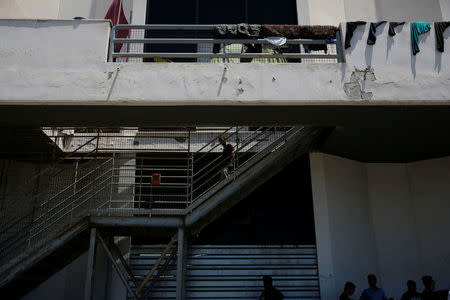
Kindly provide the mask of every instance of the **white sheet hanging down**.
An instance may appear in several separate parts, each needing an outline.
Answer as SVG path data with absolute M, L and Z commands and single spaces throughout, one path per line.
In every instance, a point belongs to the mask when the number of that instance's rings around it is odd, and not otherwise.
M 271 44 L 278 47 L 283 46 L 285 43 L 286 45 L 287 39 L 284 37 L 267 37 L 263 39 L 265 40 Z

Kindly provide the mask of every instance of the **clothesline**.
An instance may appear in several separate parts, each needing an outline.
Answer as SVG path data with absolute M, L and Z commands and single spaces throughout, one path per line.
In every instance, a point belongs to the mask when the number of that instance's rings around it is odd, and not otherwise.
M 413 55 L 415 55 L 420 52 L 419 43 L 419 35 L 423 34 L 431 30 L 431 24 L 427 22 L 410 22 L 411 36 L 411 47 Z M 450 26 L 450 22 L 435 22 L 434 25 L 435 29 L 437 50 L 444 53 L 444 40 L 443 35 L 446 29 Z M 356 21 L 352 22 L 347 22 L 346 25 L 345 48 L 346 49 L 351 47 L 351 40 L 356 29 L 359 26 L 367 24 L 367 22 L 363 21 Z M 376 41 L 376 31 L 379 26 L 388 22 L 384 21 L 374 22 L 370 23 L 369 32 L 367 43 L 369 45 L 375 45 Z M 389 22 L 389 36 L 393 37 L 396 35 L 395 28 L 405 24 L 405 22 Z

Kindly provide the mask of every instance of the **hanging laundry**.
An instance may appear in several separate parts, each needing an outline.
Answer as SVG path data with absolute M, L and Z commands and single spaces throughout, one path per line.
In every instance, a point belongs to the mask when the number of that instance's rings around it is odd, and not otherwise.
M 286 44 L 287 40 L 285 37 L 265 37 L 264 40 L 265 40 L 271 44 L 277 47 L 284 46 L 282 45 Z
M 110 19 L 113 25 L 114 26 L 118 24 L 129 24 L 124 13 L 123 8 L 122 0 L 113 0 L 104 18 L 105 19 Z M 125 38 L 130 34 L 130 30 L 126 30 L 122 29 L 123 30 L 118 30 L 116 33 L 116 38 Z M 120 44 L 116 43 L 114 49 L 115 52 L 120 52 L 121 46 L 122 48 L 122 44 Z
M 444 39 L 443 35 L 445 31 L 449 26 L 450 28 L 450 22 L 436 22 L 434 23 L 436 38 L 437 46 L 437 50 L 441 52 L 444 52 Z
M 381 21 L 379 22 L 374 22 L 370 23 L 369 33 L 367 41 L 368 46 L 369 45 L 374 45 L 376 42 L 377 37 L 376 36 L 376 31 L 379 26 L 387 22 L 388 21 Z
M 398 26 L 403 25 L 406 23 L 404 22 L 390 22 L 389 25 L 389 30 L 388 34 L 392 37 L 396 35 L 395 28 Z
M 262 44 L 243 44 L 242 47 L 241 53 L 262 53 Z M 240 61 L 241 63 L 246 62 L 252 62 L 253 58 L 240 58 Z
M 358 26 L 367 24 L 367 22 L 363 21 L 356 21 L 354 22 L 347 22 L 346 25 L 345 45 L 345 49 L 346 49 L 351 47 L 351 43 L 350 43 L 353 36 L 354 32 Z
M 426 22 L 411 22 L 410 26 L 411 32 L 411 44 L 413 55 L 415 55 L 420 52 L 419 43 L 419 35 L 426 33 L 430 31 L 431 27 L 430 23 Z
M 214 26 L 214 38 L 219 39 L 234 39 L 238 38 L 247 39 L 256 39 L 260 37 L 261 29 L 261 25 L 253 24 L 239 23 L 241 24 L 220 24 Z M 220 50 L 220 44 L 214 44 L 213 53 L 218 53 Z
M 228 38 L 256 38 L 260 37 L 261 25 L 241 23 L 239 24 L 222 24 L 214 26 L 214 37 L 217 38 L 223 38 L 221 39 Z
M 288 39 L 322 39 L 335 38 L 339 27 L 331 26 L 324 26 L 294 25 L 262 25 L 262 37 L 284 37 Z

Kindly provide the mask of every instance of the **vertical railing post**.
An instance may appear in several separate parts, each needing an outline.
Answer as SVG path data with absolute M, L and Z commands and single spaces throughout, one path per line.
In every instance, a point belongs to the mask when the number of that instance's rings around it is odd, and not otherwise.
M 341 25 L 336 33 L 336 49 L 338 57 L 338 63 L 343 63 L 345 62 L 344 51 L 343 53 L 342 35 L 342 30 Z
M 189 205 L 190 201 L 190 169 L 191 167 L 190 162 L 191 144 L 191 133 L 189 127 L 188 129 L 188 135 L 187 154 L 187 160 L 186 179 L 186 207 Z
M 142 188 L 143 170 L 143 163 L 144 159 L 140 159 L 139 163 L 140 163 L 139 171 L 140 175 L 139 180 L 139 187 L 138 204 L 138 208 L 141 209 L 142 193 Z M 135 164 L 137 168 L 137 163 L 135 163 Z
M 75 197 L 77 185 L 78 171 L 79 163 L 78 158 L 75 163 L 74 181 L 73 194 L 74 198 Z M 73 200 L 71 201 L 70 214 L 70 227 L 73 223 Z
M 109 46 L 109 55 L 108 62 L 113 62 L 113 55 L 115 43 L 114 41 L 116 36 L 116 28 L 114 25 L 111 29 L 110 43 Z
M 185 300 L 185 276 L 186 250 L 187 242 L 186 244 L 185 228 L 181 227 L 178 230 L 178 241 L 177 258 L 176 281 L 176 300 Z
M 193 202 L 193 197 L 194 185 L 193 187 L 194 181 L 194 156 L 192 152 L 190 158 L 191 161 L 190 166 L 191 166 L 189 178 L 190 182 L 190 204 L 194 203 Z
M 233 164 L 234 162 L 234 168 L 235 170 L 238 166 L 238 161 L 239 145 L 239 141 L 240 143 L 239 136 L 239 128 L 237 125 L 235 130 L 236 134 L 236 138 L 235 136 L 236 145 L 235 154 L 235 158 Z
M 112 202 L 112 198 L 114 182 L 114 178 L 115 162 L 115 153 L 113 153 L 112 161 L 111 176 L 111 181 L 110 185 L 111 185 L 110 189 L 109 202 L 108 216 L 112 215 L 111 214 Z
M 90 240 L 88 254 L 87 269 L 86 273 L 85 290 L 85 294 L 84 299 L 87 300 L 91 300 L 92 298 L 92 287 L 93 283 L 94 267 L 95 259 L 96 237 L 96 228 L 91 228 L 90 235 Z

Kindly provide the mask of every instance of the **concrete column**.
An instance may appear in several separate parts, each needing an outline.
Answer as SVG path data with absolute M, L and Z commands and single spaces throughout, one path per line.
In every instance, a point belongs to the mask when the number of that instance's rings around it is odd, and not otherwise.
M 186 252 L 186 248 L 187 244 L 185 234 L 185 228 L 181 227 L 178 230 L 178 240 L 177 261 L 176 284 L 176 300 L 185 300 L 185 272 Z
M 298 0 L 296 1 L 297 5 L 297 14 L 298 24 L 301 25 L 310 25 L 310 16 L 309 1 L 307 0 Z
M 320 283 L 320 287 L 321 299 L 331 299 L 335 297 L 336 293 L 334 268 L 333 264 L 332 247 L 328 206 L 327 191 L 325 178 L 324 159 L 323 154 L 319 153 L 310 153 L 310 164 L 312 184 L 312 192 L 314 201 L 314 214 L 316 234 L 316 242 Z

